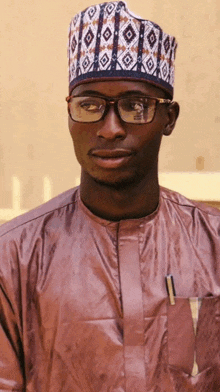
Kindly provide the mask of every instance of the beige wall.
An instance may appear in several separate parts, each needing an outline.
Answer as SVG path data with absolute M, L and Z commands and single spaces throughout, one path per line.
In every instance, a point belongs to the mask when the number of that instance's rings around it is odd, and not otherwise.
M 0 13 L 2 20 L 3 32 L 1 38 L 1 84 L 0 183 L 0 222 L 13 216 L 23 209 L 29 209 L 76 184 L 79 176 L 79 168 L 74 156 L 72 145 L 68 132 L 65 97 L 67 93 L 67 63 L 66 54 L 68 25 L 71 17 L 80 10 L 94 2 L 88 1 L 58 0 L 54 1 L 30 0 L 2 0 Z M 210 199 L 210 195 L 216 194 L 213 199 L 220 200 L 220 163 L 219 153 L 220 149 L 220 6 L 219 0 L 202 0 L 198 2 L 190 0 L 174 0 L 140 1 L 131 0 L 127 2 L 132 11 L 161 25 L 165 31 L 176 36 L 180 46 L 177 51 L 175 97 L 181 105 L 181 114 L 175 132 L 168 138 L 164 139 L 160 159 L 160 170 L 162 174 L 162 183 L 178 190 L 180 185 L 189 197 L 192 192 L 196 199 Z M 205 186 L 197 186 L 196 179 L 187 182 L 186 171 L 201 175 L 197 180 Z M 173 177 L 174 171 L 179 175 Z

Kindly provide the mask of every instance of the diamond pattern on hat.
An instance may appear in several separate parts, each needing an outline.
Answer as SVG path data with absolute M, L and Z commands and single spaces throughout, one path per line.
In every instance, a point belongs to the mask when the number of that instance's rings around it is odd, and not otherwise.
M 169 52 L 170 46 L 170 41 L 168 36 L 167 36 L 163 43 L 166 54 L 167 54 L 168 50 Z
M 129 24 L 123 32 L 123 34 L 125 41 L 129 44 L 133 41 L 136 36 L 137 36 L 131 24 Z
M 105 69 L 106 67 L 109 63 L 110 62 L 110 58 L 106 52 L 100 59 L 100 65 L 101 65 L 100 69 Z
M 116 7 L 114 3 L 108 3 L 107 7 L 106 5 L 106 10 L 109 17 L 111 14 L 112 14 L 115 9 L 115 7 Z
M 94 35 L 90 27 L 89 29 L 85 37 L 84 36 L 84 41 L 87 47 L 87 49 L 93 40 L 94 38 Z
M 168 73 L 167 65 L 168 64 L 164 63 L 162 69 L 163 78 L 166 79 L 166 77 Z
M 138 43 L 139 33 L 139 25 L 138 25 L 133 21 L 127 18 L 123 15 L 123 11 L 122 9 L 121 16 L 122 16 L 120 26 L 119 37 L 119 41 L 120 41 L 119 45 L 125 45 L 127 49 L 127 47 L 137 47 Z
M 109 40 L 112 35 L 112 33 L 109 27 L 107 27 L 104 32 L 103 35 L 104 38 L 106 42 Z
M 70 66 L 70 73 L 73 77 L 75 74 L 75 64 L 72 64 L 71 68 Z
M 148 41 L 151 48 L 152 49 L 157 41 L 157 40 L 154 30 L 152 29 L 147 36 Z
M 133 62 L 133 58 L 129 52 L 128 51 L 122 59 L 122 61 L 125 67 L 128 68 L 130 67 Z
M 146 60 L 146 65 L 149 72 L 152 73 L 152 71 L 155 67 L 155 64 L 152 57 L 153 56 L 149 57 L 147 61 Z
M 82 63 L 82 65 L 85 71 L 88 67 L 89 67 L 90 63 L 89 57 L 87 56 L 86 56 Z
M 72 44 L 71 45 L 72 53 L 74 53 L 77 43 L 75 36 L 73 36 Z

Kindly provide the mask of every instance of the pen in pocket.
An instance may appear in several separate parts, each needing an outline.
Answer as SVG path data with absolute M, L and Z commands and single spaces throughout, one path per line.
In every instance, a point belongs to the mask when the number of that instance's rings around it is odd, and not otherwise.
M 176 297 L 174 282 L 173 276 L 171 274 L 167 274 L 165 278 L 166 286 L 170 302 L 171 305 L 175 305 L 175 295 Z

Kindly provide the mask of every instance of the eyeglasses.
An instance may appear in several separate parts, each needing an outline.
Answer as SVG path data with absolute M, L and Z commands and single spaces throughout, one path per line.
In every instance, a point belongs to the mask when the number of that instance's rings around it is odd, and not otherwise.
M 68 112 L 72 120 L 76 122 L 87 123 L 94 123 L 104 119 L 109 110 L 110 106 L 113 105 L 116 112 L 123 121 L 127 123 L 138 124 L 142 124 L 149 123 L 153 121 L 156 110 L 157 104 L 170 104 L 172 101 L 168 99 L 158 98 L 147 96 L 133 96 L 117 98 L 107 98 L 92 95 L 90 96 L 68 96 L 66 100 L 68 104 Z

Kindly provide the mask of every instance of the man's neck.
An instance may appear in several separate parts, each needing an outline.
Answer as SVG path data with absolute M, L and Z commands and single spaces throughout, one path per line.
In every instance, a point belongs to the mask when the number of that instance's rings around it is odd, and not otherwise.
M 127 185 L 123 187 L 113 187 L 97 183 L 89 177 L 82 173 L 81 185 L 80 187 L 81 199 L 88 209 L 96 215 L 102 218 L 113 221 L 117 221 L 125 219 L 131 219 L 140 218 L 148 215 L 155 211 L 159 203 L 159 191 L 158 176 L 148 179 L 144 179 L 141 183 Z

